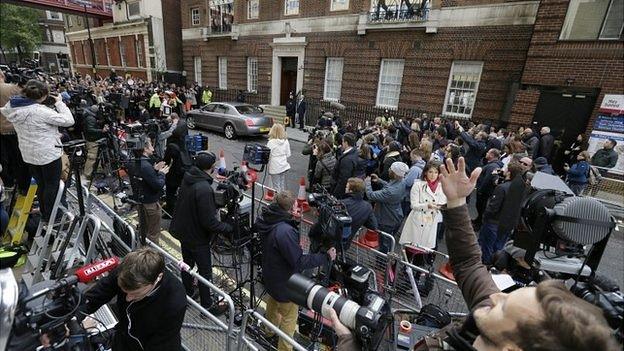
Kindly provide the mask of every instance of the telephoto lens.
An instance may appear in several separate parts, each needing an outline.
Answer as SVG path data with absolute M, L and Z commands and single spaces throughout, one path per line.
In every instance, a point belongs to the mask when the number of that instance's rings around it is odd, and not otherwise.
M 379 330 L 383 330 L 386 322 L 385 317 L 387 308 L 385 300 L 375 293 L 369 293 L 365 299 L 367 306 L 361 306 L 355 302 L 327 289 L 301 274 L 294 274 L 289 279 L 287 285 L 289 292 L 291 301 L 301 306 L 306 307 L 320 314 L 326 318 L 330 318 L 329 310 L 333 308 L 342 323 L 357 334 L 362 338 L 369 338 Z

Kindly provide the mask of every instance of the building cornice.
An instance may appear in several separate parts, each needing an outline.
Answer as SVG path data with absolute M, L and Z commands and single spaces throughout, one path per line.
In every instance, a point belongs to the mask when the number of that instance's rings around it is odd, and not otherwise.
M 423 29 L 428 33 L 436 33 L 439 28 L 528 25 L 534 25 L 539 5 L 539 0 L 455 7 L 446 7 L 431 10 L 426 21 L 387 22 L 377 23 L 369 22 L 369 13 L 355 14 L 349 14 L 338 16 L 329 16 L 285 19 L 281 20 L 233 24 L 231 33 L 214 35 L 208 33 L 207 28 L 198 27 L 182 29 L 182 40 L 193 40 L 223 37 L 230 37 L 236 41 L 239 37 L 256 36 L 268 36 L 284 34 L 285 23 L 288 22 L 295 33 L 354 32 L 363 35 L 370 30 L 390 30 Z
M 142 34 L 147 35 L 148 33 L 148 22 L 144 20 L 139 21 L 120 23 L 122 24 L 107 25 L 99 27 L 90 28 L 92 39 L 99 39 L 108 38 L 112 36 L 122 36 Z M 84 30 L 66 33 L 68 41 L 73 41 L 88 40 L 88 32 L 85 28 Z

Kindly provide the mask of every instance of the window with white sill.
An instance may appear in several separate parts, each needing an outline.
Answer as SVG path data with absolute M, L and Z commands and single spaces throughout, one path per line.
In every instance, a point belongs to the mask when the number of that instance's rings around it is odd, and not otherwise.
M 259 0 L 247 0 L 247 19 L 258 19 L 259 17 Z
M 191 25 L 194 26 L 199 26 L 200 24 L 200 9 L 198 8 L 192 8 L 191 11 Z
M 449 78 L 445 100 L 443 114 L 453 116 L 470 118 L 472 114 L 477 95 L 481 75 L 483 66 L 483 62 L 473 61 L 455 61 L 452 65 L 451 72 Z
M 381 107 L 395 109 L 398 107 L 400 93 L 404 66 L 405 61 L 401 59 L 383 59 L 381 63 L 377 95 L 376 106 Z
M 299 0 L 283 0 L 285 1 L 284 10 L 284 14 L 287 15 L 295 15 L 299 14 L 299 10 L 300 2 Z
M 324 100 L 333 101 L 339 101 L 341 96 L 341 91 L 343 71 L 344 59 L 342 58 L 328 57 L 326 60 L 326 70 L 325 74 L 324 95 Z
M 256 57 L 247 57 L 247 91 L 252 92 L 257 92 L 258 80 L 258 61 Z
M 227 90 L 227 57 L 219 57 L 218 60 L 218 77 L 219 89 Z
M 560 40 L 614 40 L 621 39 L 624 26 L 624 0 L 571 0 L 569 4 L 565 19 L 560 36 Z

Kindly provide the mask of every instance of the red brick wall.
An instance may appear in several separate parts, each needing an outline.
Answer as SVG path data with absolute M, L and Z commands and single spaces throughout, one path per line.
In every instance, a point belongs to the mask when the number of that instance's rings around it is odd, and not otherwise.
M 106 46 L 104 39 L 95 39 L 94 41 L 94 45 L 96 49 L 97 61 L 99 65 L 107 65 Z
M 181 28 L 204 27 L 208 25 L 207 17 L 206 0 L 187 0 L 178 5 L 178 11 L 180 14 L 180 18 Z M 200 8 L 200 26 L 191 26 L 191 14 L 190 9 L 196 7 Z M 235 7 L 236 5 L 241 1 L 235 3 Z
M 442 0 L 442 7 L 450 7 L 467 6 L 482 5 L 502 3 L 525 1 L 525 0 Z
M 75 64 L 84 64 L 85 62 L 83 52 L 82 42 L 81 41 L 77 41 L 73 43 L 74 48 L 75 48 L 73 52 L 75 55 L 73 59 Z
M 135 79 L 139 79 L 147 80 L 147 73 L 143 70 L 137 70 L 127 69 L 129 70 L 117 71 L 117 74 L 121 75 L 125 75 L 126 72 L 131 74 Z M 91 67 L 75 67 L 75 71 L 80 73 L 83 77 L 87 74 L 93 76 Z M 111 71 L 107 69 L 96 69 L 97 74 L 103 77 L 108 77 Z
M 473 119 L 499 119 L 505 101 L 509 83 L 513 75 L 520 75 L 531 35 L 531 26 L 515 26 L 511 27 L 441 28 L 437 34 L 425 34 L 423 30 L 371 32 L 361 37 L 352 32 L 328 33 L 306 33 L 307 40 L 304 85 L 308 96 L 322 99 L 324 83 L 326 57 L 344 57 L 344 67 L 341 97 L 343 101 L 375 105 L 380 64 L 382 58 L 405 58 L 405 65 L 399 107 L 415 108 L 436 114 L 442 113 L 452 60 L 482 60 L 484 64 Z M 193 56 L 202 56 L 202 77 L 206 85 L 215 87 L 218 83 L 218 55 L 228 56 L 228 89 L 246 89 L 246 58 L 250 56 L 258 57 L 259 69 L 258 87 L 260 92 L 270 93 L 271 85 L 272 50 L 269 44 L 273 37 L 241 37 L 237 42 L 228 38 L 192 41 L 185 41 L 183 51 L 184 65 L 189 77 L 193 77 Z
M 530 93 L 522 92 L 532 96 L 530 101 L 521 96 L 516 98 L 511 120 L 515 123 L 526 123 L 531 121 L 539 96 L 534 96 L 539 87 L 546 86 L 564 87 L 572 91 L 576 89 L 582 91 L 592 89 L 600 90 L 588 127 L 590 129 L 604 94 L 624 94 L 624 87 L 621 80 L 624 75 L 624 43 L 620 41 L 567 41 L 559 40 L 560 33 L 566 16 L 569 0 L 542 0 L 538 12 L 533 35 L 527 58 L 526 65 L 522 79 L 523 84 L 532 88 Z
M 135 43 L 135 39 L 134 34 L 130 36 L 121 36 L 121 44 L 125 48 L 126 67 L 137 67 L 136 52 Z
M 113 66 L 121 66 L 121 60 L 119 50 L 119 41 L 117 37 L 109 37 L 111 38 L 107 38 L 107 44 L 109 48 L 110 58 L 110 65 Z
M 182 71 L 182 48 L 181 21 L 180 0 L 162 0 L 163 24 L 164 28 L 165 50 L 167 69 L 175 71 Z M 190 21 L 190 11 L 188 15 Z

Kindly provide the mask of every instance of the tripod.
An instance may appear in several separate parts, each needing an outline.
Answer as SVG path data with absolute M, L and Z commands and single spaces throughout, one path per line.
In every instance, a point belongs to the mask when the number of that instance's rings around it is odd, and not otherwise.
M 118 191 L 120 191 L 124 189 L 123 179 L 121 178 L 119 170 L 121 169 L 119 162 L 114 165 L 114 153 L 108 146 L 108 138 L 103 138 L 96 141 L 98 145 L 96 157 L 90 177 L 88 190 L 90 191 L 97 174 L 102 174 L 104 179 L 112 173 L 114 173 L 119 186 L 115 189 L 111 189 L 113 206 L 114 210 L 117 211 L 118 209 L 114 194 Z M 101 168 L 102 172 L 98 173 L 98 168 Z

